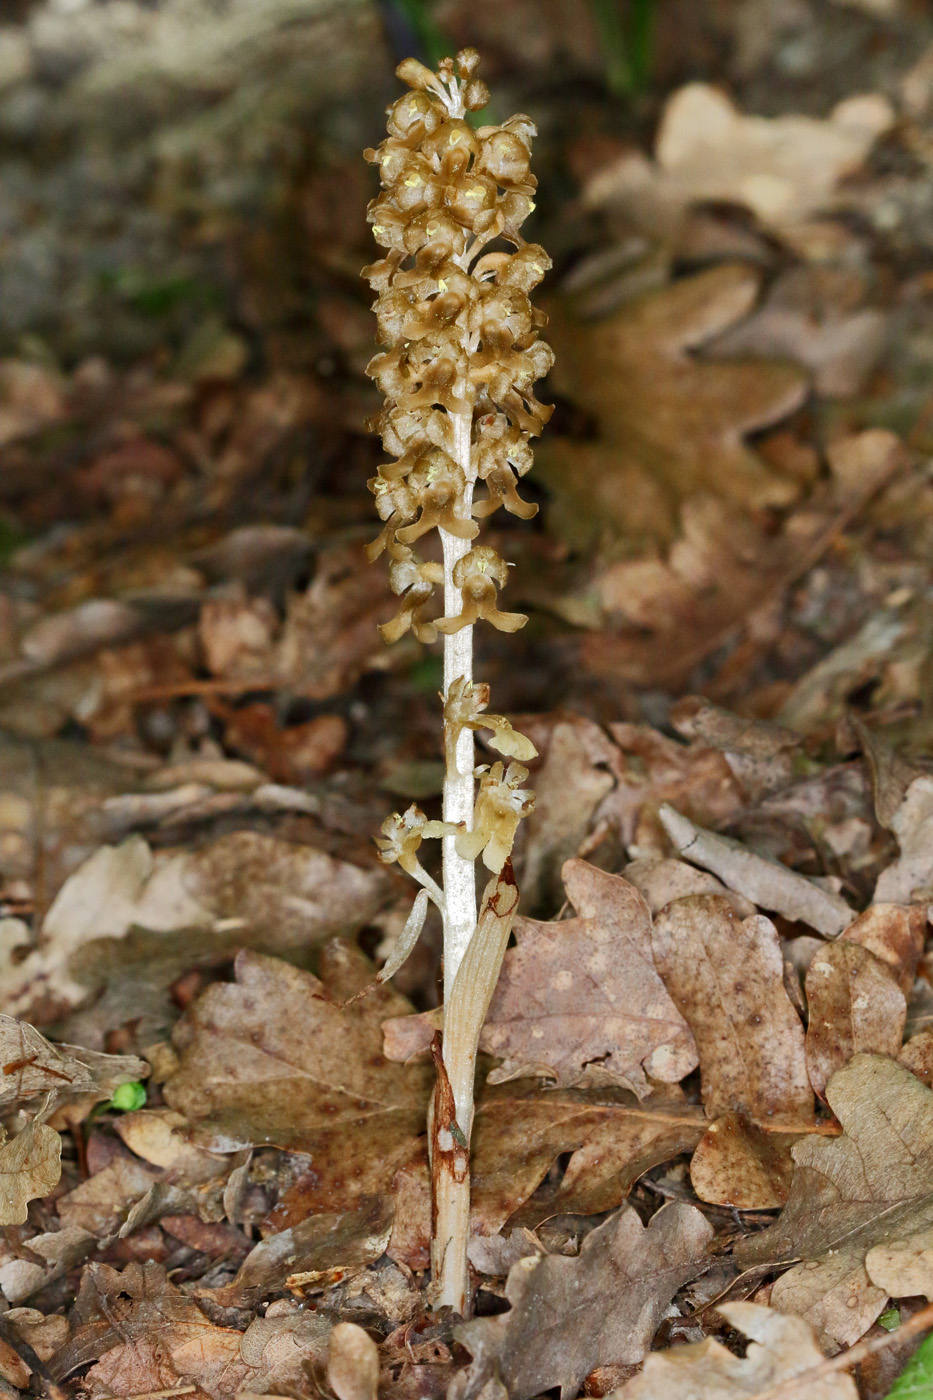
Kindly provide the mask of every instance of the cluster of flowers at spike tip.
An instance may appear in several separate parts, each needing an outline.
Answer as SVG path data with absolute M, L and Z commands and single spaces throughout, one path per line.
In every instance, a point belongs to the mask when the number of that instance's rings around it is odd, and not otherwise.
M 389 551 L 391 588 L 402 597 L 396 616 L 381 629 L 386 641 L 396 641 L 410 629 L 420 641 L 482 619 L 511 632 L 526 621 L 522 614 L 499 611 L 495 598 L 506 577 L 506 564 L 489 547 L 473 548 L 460 562 L 455 583 L 464 597 L 462 619 L 430 619 L 425 611 L 443 575 L 438 565 L 420 559 L 411 546 L 434 527 L 469 542 L 478 534 L 477 521 L 501 507 L 527 520 L 538 508 L 520 496 L 516 485 L 532 464 L 529 439 L 540 432 L 552 409 L 536 400 L 532 386 L 552 366 L 552 351 L 536 334 L 547 318 L 531 306 L 529 294 L 552 264 L 541 247 L 525 241 L 518 229 L 532 209 L 536 181 L 529 168 L 533 122 L 519 114 L 499 126 L 471 127 L 465 115 L 486 105 L 489 91 L 474 75 L 479 55 L 467 48 L 434 73 L 415 60 L 406 60 L 396 71 L 412 90 L 389 108 L 387 140 L 365 156 L 379 167 L 382 189 L 368 213 L 376 240 L 388 253 L 362 273 L 377 292 L 378 337 L 385 348 L 367 367 L 387 400 L 374 425 L 393 459 L 369 482 L 384 528 L 367 550 L 371 560 Z M 474 482 L 483 482 L 487 494 L 473 502 Z M 495 239 L 515 250 L 486 250 Z

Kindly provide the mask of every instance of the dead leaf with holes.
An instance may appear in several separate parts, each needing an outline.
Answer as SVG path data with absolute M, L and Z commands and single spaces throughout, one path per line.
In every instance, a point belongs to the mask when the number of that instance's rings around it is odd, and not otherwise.
M 685 1021 L 671 1000 L 655 968 L 651 951 L 651 916 L 643 897 L 629 882 L 577 859 L 565 862 L 562 873 L 569 900 L 578 912 L 575 919 L 547 923 L 518 918 L 513 929 L 517 946 L 507 952 L 480 1041 L 481 1048 L 505 1061 L 489 1078 L 494 1084 L 529 1073 L 545 1073 L 563 1086 L 582 1081 L 590 1065 L 602 1076 L 625 1084 L 641 1097 L 649 1093 L 648 1076 L 665 1084 L 677 1083 L 696 1065 L 696 1051 Z
M 615 1392 L 616 1400 L 695 1400 L 740 1400 L 742 1396 L 753 1397 L 778 1385 L 787 1384 L 825 1360 L 809 1327 L 801 1319 L 785 1316 L 773 1309 L 746 1302 L 721 1304 L 717 1309 L 736 1330 L 752 1340 L 744 1357 L 740 1357 L 710 1336 L 700 1342 L 648 1354 L 642 1372 Z M 789 1390 L 787 1400 L 858 1400 L 858 1391 L 852 1378 L 843 1374 L 832 1374 Z
M 455 1335 L 472 1353 L 470 1394 L 478 1394 L 484 1379 L 498 1373 L 512 1400 L 526 1400 L 559 1385 L 562 1398 L 576 1395 L 584 1377 L 597 1365 L 636 1364 L 644 1358 L 661 1318 L 680 1286 L 704 1273 L 712 1228 L 696 1208 L 679 1202 L 663 1206 L 645 1227 L 633 1207 L 626 1207 L 586 1235 L 578 1256 L 534 1255 L 519 1260 L 510 1270 L 505 1292 L 512 1309 L 498 1316 L 474 1319 L 455 1328 Z
M 831 1078 L 824 1092 L 842 1126 L 843 1135 L 833 1139 L 806 1138 L 792 1148 L 795 1170 L 790 1195 L 780 1218 L 770 1229 L 739 1244 L 735 1257 L 740 1266 L 795 1264 L 774 1283 L 770 1303 L 781 1312 L 800 1315 L 813 1327 L 821 1346 L 832 1352 L 857 1341 L 881 1312 L 889 1296 L 933 1295 L 933 1094 L 902 1065 L 881 1055 L 858 1054 Z
M 797 483 L 769 467 L 746 443 L 746 435 L 775 423 L 798 407 L 807 393 L 806 375 L 791 365 L 765 361 L 728 363 L 699 361 L 693 352 L 752 310 L 758 291 L 758 276 L 746 266 L 726 265 L 692 276 L 627 303 L 604 322 L 579 324 L 560 311 L 553 316 L 550 336 L 557 352 L 556 387 L 596 420 L 599 436 L 596 442 L 558 440 L 541 449 L 539 470 L 553 497 L 553 527 L 575 546 L 590 545 L 607 531 L 626 538 L 671 543 L 678 530 L 683 502 L 700 492 L 709 493 L 735 510 L 786 506 L 798 495 Z

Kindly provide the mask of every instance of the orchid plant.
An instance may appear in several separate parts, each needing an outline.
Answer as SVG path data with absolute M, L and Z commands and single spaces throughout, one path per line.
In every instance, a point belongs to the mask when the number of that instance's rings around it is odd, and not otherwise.
M 442 821 L 430 821 L 415 805 L 385 821 L 378 844 L 383 863 L 397 862 L 420 886 L 410 917 L 380 978 L 397 972 L 421 932 L 430 900 L 441 912 L 444 934 L 444 1028 L 433 1046 L 438 1079 L 428 1118 L 433 1188 L 432 1297 L 435 1306 L 468 1313 L 469 1152 L 477 1046 L 519 901 L 510 856 L 518 825 L 535 803 L 524 763 L 536 755 L 534 746 L 501 716 L 488 713 L 489 686 L 473 680 L 473 626 L 480 621 L 512 633 L 528 619 L 498 606 L 509 566 L 492 547 L 478 543 L 479 523 L 501 507 L 526 520 L 538 509 L 519 495 L 518 482 L 532 464 L 530 439 L 541 431 L 552 410 L 536 400 L 532 386 L 552 366 L 552 351 L 536 334 L 547 318 L 532 307 L 529 295 L 551 265 L 542 247 L 525 241 L 519 229 L 534 207 L 535 179 L 529 170 L 533 122 L 519 114 L 500 125 L 474 127 L 466 117 L 486 106 L 490 93 L 476 74 L 478 53 L 466 48 L 433 71 L 411 58 L 396 70 L 410 90 L 388 109 L 388 137 L 365 157 L 379 167 L 381 191 L 368 210 L 373 233 L 386 255 L 363 272 L 375 292 L 380 352 L 367 369 L 387 400 L 376 425 L 389 457 L 370 484 L 384 527 L 367 551 L 371 559 L 387 553 L 391 586 L 400 599 L 396 615 L 380 629 L 389 643 L 411 632 L 422 643 L 443 637 L 444 788 Z M 422 867 L 418 848 L 430 838 L 442 841 L 442 885 Z M 505 760 L 476 768 L 474 746 L 476 729 Z M 414 547 L 436 529 L 441 558 L 422 558 Z M 490 875 L 477 910 L 475 862 L 480 858 Z M 436 590 L 443 588 L 443 613 L 434 606 Z

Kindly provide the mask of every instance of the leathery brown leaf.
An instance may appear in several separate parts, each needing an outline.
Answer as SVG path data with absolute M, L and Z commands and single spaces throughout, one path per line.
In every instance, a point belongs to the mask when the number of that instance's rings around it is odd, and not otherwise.
M 825 1095 L 845 1132 L 833 1140 L 803 1139 L 792 1148 L 795 1170 L 790 1196 L 779 1220 L 771 1228 L 742 1242 L 735 1252 L 739 1265 L 798 1262 L 776 1280 L 771 1293 L 771 1305 L 783 1312 L 798 1314 L 810 1322 L 822 1347 L 833 1352 L 858 1340 L 880 1313 L 889 1296 L 933 1295 L 933 1194 L 929 1188 L 933 1166 L 933 1094 L 903 1066 L 881 1055 L 858 1054 L 829 1080 Z

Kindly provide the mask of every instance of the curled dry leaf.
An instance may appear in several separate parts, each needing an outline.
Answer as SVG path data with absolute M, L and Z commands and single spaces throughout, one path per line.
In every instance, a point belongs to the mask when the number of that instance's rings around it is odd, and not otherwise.
M 364 1329 L 353 1323 L 343 1322 L 336 1325 L 330 1335 L 327 1368 L 327 1382 L 339 1400 L 376 1400 L 379 1380 L 379 1356 L 377 1346 Z
M 856 914 L 841 896 L 780 864 L 750 851 L 738 842 L 698 827 L 686 817 L 669 806 L 661 808 L 660 816 L 671 840 L 684 858 L 716 874 L 730 887 L 750 899 L 756 906 L 777 912 L 790 920 L 802 922 L 828 937 L 835 937 L 853 921 Z
M 825 1359 L 815 1340 L 811 1329 L 799 1318 L 785 1316 L 771 1308 L 749 1303 L 725 1303 L 716 1308 L 734 1328 L 752 1340 L 744 1357 L 738 1357 L 713 1338 L 647 1355 L 641 1374 L 626 1383 L 616 1394 L 617 1400 L 717 1400 L 739 1400 L 743 1396 L 754 1397 L 776 1385 L 788 1383 Z M 858 1400 L 858 1390 L 850 1376 L 836 1373 L 789 1390 L 787 1400 Z
M 563 883 L 579 916 L 569 920 L 547 923 L 517 918 L 514 928 L 517 947 L 507 953 L 481 1041 L 482 1048 L 506 1061 L 489 1079 L 498 1083 L 530 1071 L 552 1075 L 562 1086 L 580 1081 L 589 1065 L 597 1065 L 602 1074 L 629 1085 L 640 1097 L 648 1093 L 647 1075 L 664 1083 L 676 1083 L 696 1065 L 696 1053 L 687 1025 L 669 996 L 655 968 L 651 951 L 651 917 L 642 895 L 628 882 L 577 859 L 563 865 Z
M 58 1183 L 61 1173 L 61 1139 L 58 1133 L 43 1123 L 33 1120 L 15 1137 L 0 1144 L 0 1226 L 19 1225 L 26 1221 L 29 1201 L 49 1194 Z
M 340 1214 L 326 1213 L 311 1215 L 295 1226 L 265 1237 L 248 1254 L 232 1283 L 217 1289 L 205 1290 L 203 1295 L 224 1307 L 240 1308 L 254 1305 L 270 1294 L 287 1288 L 301 1296 L 322 1291 L 361 1272 L 383 1254 L 391 1232 L 393 1211 L 389 1202 L 376 1196 L 360 1200 L 358 1209 Z
M 837 1350 L 858 1340 L 880 1313 L 888 1296 L 907 1296 L 917 1293 L 914 1263 L 918 1242 L 922 1251 L 933 1227 L 933 1093 L 898 1063 L 878 1055 L 860 1054 L 829 1080 L 825 1096 L 843 1126 L 843 1136 L 832 1139 L 805 1138 L 792 1148 L 795 1170 L 790 1196 L 780 1218 L 770 1229 L 741 1243 L 735 1252 L 739 1266 L 800 1261 L 774 1283 L 770 1304 L 782 1312 L 799 1314 L 812 1325 L 823 1348 Z M 875 1246 L 884 1246 L 876 1274 L 873 1264 Z M 891 1266 L 895 1256 L 904 1264 L 903 1272 Z
M 691 201 L 722 201 L 745 205 L 767 224 L 779 227 L 793 224 L 833 204 L 839 180 L 859 168 L 877 138 L 893 125 L 895 113 L 885 98 L 875 94 L 846 98 L 824 119 L 795 114 L 769 118 L 741 113 L 720 89 L 701 83 L 690 83 L 673 94 L 664 110 L 656 142 L 656 165 L 640 155 L 629 155 L 591 180 L 585 193 L 590 204 L 621 206 L 654 226 L 669 227 Z
M 787 505 L 798 494 L 795 482 L 772 471 L 745 442 L 746 434 L 778 422 L 802 402 L 807 390 L 805 374 L 793 366 L 762 361 L 727 364 L 698 360 L 692 351 L 750 311 L 757 297 L 759 278 L 748 266 L 718 266 L 628 302 L 605 321 L 581 324 L 559 314 L 552 322 L 552 338 L 557 349 L 556 386 L 597 420 L 601 439 L 594 443 L 559 440 L 540 450 L 541 471 L 555 498 L 553 521 L 558 532 L 576 545 L 589 544 L 609 527 L 619 534 L 671 543 L 678 529 L 681 502 L 698 491 L 709 491 L 735 508 Z
M 847 936 L 816 951 L 807 970 L 805 988 L 809 1011 L 806 1039 L 806 1060 L 810 1081 L 816 1093 L 823 1098 L 829 1078 L 847 1064 L 858 1051 L 874 1052 L 896 1058 L 901 1048 L 907 1005 L 905 995 L 882 962 L 864 947 Z
M 782 948 L 774 925 L 761 914 L 739 921 L 727 900 L 717 895 L 698 895 L 679 900 L 662 910 L 655 923 L 652 946 L 657 967 L 676 1005 L 691 1026 L 699 1051 L 704 1105 L 710 1117 L 739 1110 L 753 1119 L 790 1126 L 812 1117 L 813 1097 L 806 1073 L 803 1026 L 784 989 Z
M 885 869 L 879 877 L 874 894 L 874 903 L 892 902 L 908 904 L 915 900 L 927 900 L 933 888 L 933 777 L 924 775 L 915 778 L 908 788 L 900 805 L 891 817 L 888 824 L 897 837 L 900 850 L 899 858 Z
M 595 1367 L 614 1363 L 635 1364 L 643 1359 L 662 1316 L 681 1285 L 706 1271 L 705 1255 L 713 1231 L 699 1211 L 683 1202 L 665 1205 L 644 1227 L 634 1209 L 628 1206 L 586 1235 L 577 1257 L 535 1255 L 521 1259 L 509 1271 L 505 1294 L 512 1306 L 508 1313 L 461 1324 L 454 1333 L 473 1355 L 469 1394 L 478 1395 L 484 1383 L 497 1369 L 511 1400 L 526 1400 L 559 1385 L 562 1397 L 575 1396 L 584 1377 Z

